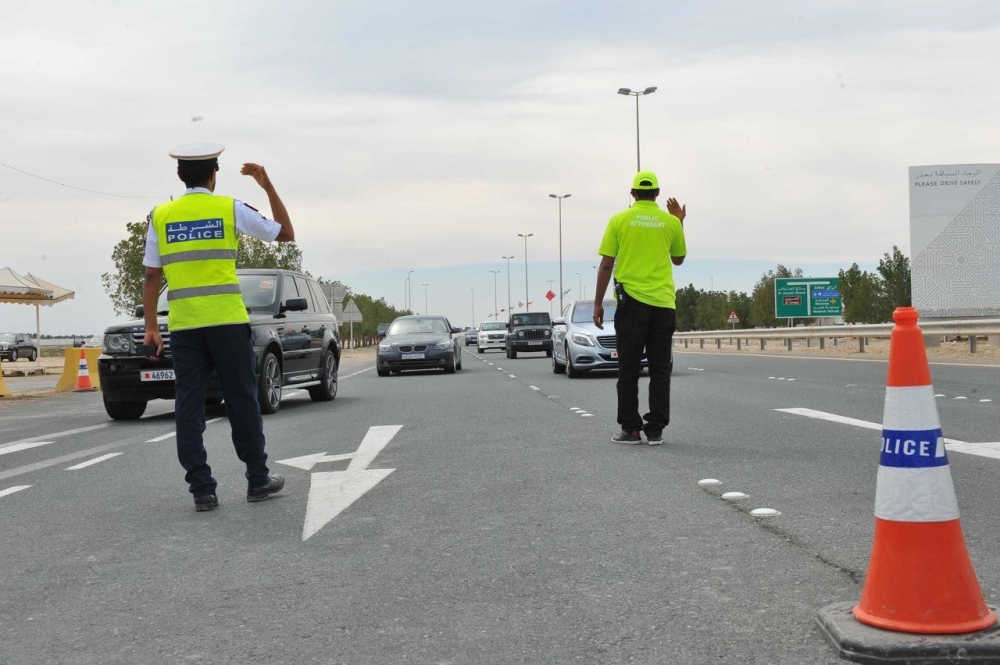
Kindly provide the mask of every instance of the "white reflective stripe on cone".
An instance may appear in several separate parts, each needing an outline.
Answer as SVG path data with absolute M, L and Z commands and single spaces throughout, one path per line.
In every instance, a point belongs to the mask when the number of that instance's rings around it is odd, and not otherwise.
M 926 468 L 910 468 L 888 467 L 879 465 L 878 471 L 875 504 L 875 516 L 882 519 L 899 522 L 941 522 L 959 519 L 959 510 L 949 465 Z
M 911 387 L 887 387 L 884 407 L 883 428 L 891 430 L 909 430 L 914 431 L 941 429 L 932 385 Z

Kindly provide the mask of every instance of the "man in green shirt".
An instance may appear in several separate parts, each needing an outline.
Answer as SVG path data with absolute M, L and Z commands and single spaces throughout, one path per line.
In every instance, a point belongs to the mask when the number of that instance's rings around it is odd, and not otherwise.
M 650 446 L 662 444 L 662 431 L 669 423 L 670 366 L 672 337 L 676 327 L 675 291 L 672 267 L 681 265 L 686 257 L 686 247 L 683 229 L 686 208 L 672 198 L 668 200 L 666 212 L 655 203 L 660 191 L 657 177 L 650 171 L 640 171 L 634 178 L 631 193 L 636 202 L 632 207 L 613 216 L 609 222 L 599 249 L 602 259 L 598 270 L 593 319 L 598 329 L 603 329 L 604 315 L 603 300 L 613 273 L 617 303 L 614 319 L 619 366 L 617 387 L 618 403 L 617 421 L 623 430 L 612 437 L 615 443 L 640 444 L 643 430 Z M 641 417 L 639 411 L 638 382 L 644 348 L 647 356 L 649 371 L 649 412 Z

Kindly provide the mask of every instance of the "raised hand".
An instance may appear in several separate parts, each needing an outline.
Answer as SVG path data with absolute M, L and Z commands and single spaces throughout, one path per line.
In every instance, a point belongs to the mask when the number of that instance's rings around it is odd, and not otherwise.
M 258 185 L 265 189 L 271 185 L 269 178 L 263 166 L 253 163 L 244 163 L 241 169 L 241 175 L 248 175 L 254 178 Z
M 671 214 L 679 218 L 683 222 L 686 216 L 686 205 L 681 206 L 675 198 L 672 197 L 667 200 L 667 211 Z

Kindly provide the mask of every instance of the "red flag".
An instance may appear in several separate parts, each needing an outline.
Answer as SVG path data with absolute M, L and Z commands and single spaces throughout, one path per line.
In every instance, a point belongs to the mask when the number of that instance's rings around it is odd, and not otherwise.
M 549 301 L 552 301 L 556 296 L 557 295 L 550 290 L 545 294 L 545 296 Z

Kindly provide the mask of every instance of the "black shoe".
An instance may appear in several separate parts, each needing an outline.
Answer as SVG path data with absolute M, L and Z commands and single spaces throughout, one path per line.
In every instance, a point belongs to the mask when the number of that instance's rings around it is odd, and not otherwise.
M 628 431 L 622 430 L 611 438 L 612 442 L 632 445 L 641 444 L 642 440 L 640 431 Z
M 211 511 L 219 505 L 218 497 L 214 494 L 208 494 L 210 495 L 195 496 L 194 499 L 195 508 L 196 512 L 202 512 Z
M 257 502 L 267 500 L 271 494 L 279 492 L 284 486 L 285 482 L 284 477 L 278 474 L 270 475 L 268 481 L 265 485 L 256 488 L 252 487 L 248 488 L 247 497 L 247 502 Z
M 647 433 L 646 437 L 648 445 L 652 446 L 657 445 L 661 445 L 663 442 L 662 432 L 656 432 L 654 433 Z

